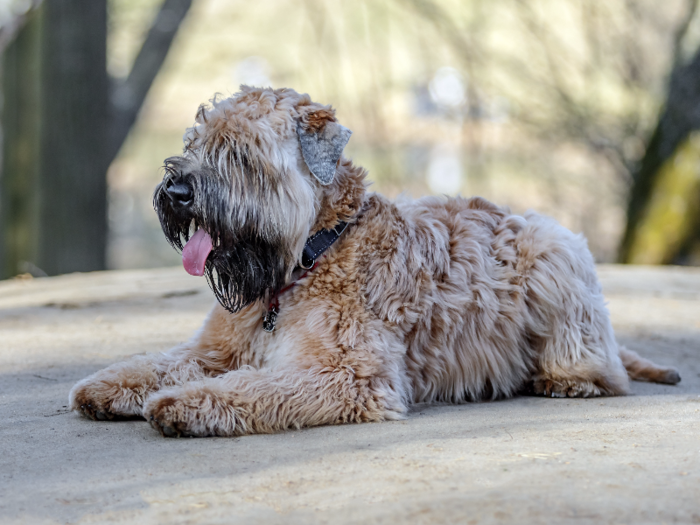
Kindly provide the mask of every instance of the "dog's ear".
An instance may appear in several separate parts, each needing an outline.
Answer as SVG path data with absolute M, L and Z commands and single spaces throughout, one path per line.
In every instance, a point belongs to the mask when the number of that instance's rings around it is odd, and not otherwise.
M 334 118 L 332 110 L 322 109 L 306 114 L 298 123 L 297 130 L 303 157 L 310 171 L 325 186 L 332 182 L 335 175 L 336 166 L 342 154 L 343 149 L 348 142 L 352 133 L 351 131 L 338 123 Z

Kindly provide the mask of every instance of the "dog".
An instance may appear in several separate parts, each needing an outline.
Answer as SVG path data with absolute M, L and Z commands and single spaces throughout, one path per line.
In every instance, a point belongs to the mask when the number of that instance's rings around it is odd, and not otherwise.
M 520 217 L 482 198 L 434 197 L 393 202 L 367 190 L 366 172 L 342 155 L 351 132 L 337 121 L 334 110 L 290 89 L 262 89 L 243 86 L 238 94 L 200 106 L 193 126 L 185 132 L 183 155 L 165 160 L 165 176 L 154 193 L 154 205 L 167 240 L 182 253 L 187 272 L 206 276 L 217 302 L 198 333 L 188 342 L 165 353 L 135 356 L 76 383 L 70 394 L 70 408 L 94 420 L 141 416 L 164 436 L 233 436 L 331 424 L 386 421 L 404 418 L 411 403 L 495 400 L 525 392 L 552 397 L 584 397 L 625 395 L 631 379 L 673 384 L 681 380 L 677 370 L 658 366 L 617 344 L 586 240 L 546 217 L 530 212 Z

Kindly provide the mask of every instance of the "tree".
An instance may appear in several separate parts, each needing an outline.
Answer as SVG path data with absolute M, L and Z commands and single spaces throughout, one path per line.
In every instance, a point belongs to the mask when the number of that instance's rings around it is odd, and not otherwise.
M 693 0 L 688 3 L 688 13 L 678 30 L 676 42 L 675 58 L 669 80 L 666 97 L 657 123 L 648 141 L 643 158 L 634 171 L 627 212 L 627 222 L 620 248 L 619 261 L 626 263 L 678 263 L 700 261 L 700 146 L 698 132 L 700 128 L 700 48 L 696 49 L 693 56 L 687 62 L 682 59 L 682 45 L 697 9 L 697 2 Z
M 191 5 L 191 0 L 166 0 L 162 5 L 128 76 L 124 79 L 109 79 L 106 68 L 107 2 L 103 0 L 50 0 L 28 14 L 26 23 L 3 53 L 3 166 L 0 184 L 0 278 L 23 272 L 53 275 L 67 272 L 105 269 L 107 227 L 106 171 L 122 146 L 180 25 Z

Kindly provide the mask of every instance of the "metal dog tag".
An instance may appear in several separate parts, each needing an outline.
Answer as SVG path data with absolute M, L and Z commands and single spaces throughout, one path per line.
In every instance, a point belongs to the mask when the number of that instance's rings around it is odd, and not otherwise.
M 276 305 L 272 305 L 263 317 L 263 328 L 266 332 L 270 333 L 275 330 L 278 313 L 278 309 Z

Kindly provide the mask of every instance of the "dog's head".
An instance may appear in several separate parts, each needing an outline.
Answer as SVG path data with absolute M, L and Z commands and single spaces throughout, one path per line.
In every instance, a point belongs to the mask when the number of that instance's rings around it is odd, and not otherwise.
M 312 102 L 309 97 L 287 89 L 261 89 L 242 86 L 242 91 L 230 98 L 213 100 L 210 106 L 200 105 L 194 125 L 185 132 L 183 156 L 166 158 L 164 180 L 156 187 L 154 205 L 166 237 L 172 246 L 183 252 L 183 263 L 188 272 L 197 275 L 205 274 L 219 302 L 228 310 L 234 312 L 282 287 L 297 264 L 307 238 L 314 230 L 332 227 L 337 221 L 350 219 L 358 209 L 364 193 L 364 172 L 342 158 L 342 152 L 352 132 L 338 123 L 332 108 Z

